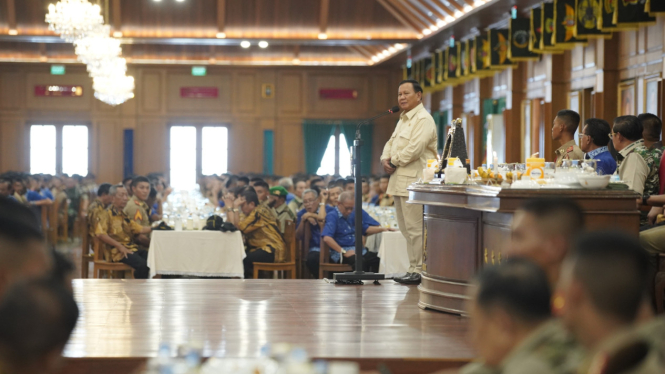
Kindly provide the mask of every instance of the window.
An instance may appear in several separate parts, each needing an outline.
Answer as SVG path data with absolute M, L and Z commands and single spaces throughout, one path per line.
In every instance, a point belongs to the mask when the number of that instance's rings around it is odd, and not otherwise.
M 178 126 L 170 127 L 170 181 L 175 190 L 191 190 L 196 189 L 197 175 L 203 175 L 222 174 L 228 172 L 228 128 L 220 126 Z
M 89 173 L 89 131 L 87 126 L 83 125 L 31 125 L 30 130 L 30 174 L 58 174 L 62 173 L 70 175 L 77 174 L 84 176 Z
M 350 148 L 347 148 L 346 144 L 346 139 L 343 133 L 339 132 L 336 134 L 331 136 L 319 169 L 318 168 L 317 175 L 339 175 L 343 177 L 347 177 L 351 175 L 351 153 Z M 339 153 L 336 149 L 336 139 L 339 139 Z

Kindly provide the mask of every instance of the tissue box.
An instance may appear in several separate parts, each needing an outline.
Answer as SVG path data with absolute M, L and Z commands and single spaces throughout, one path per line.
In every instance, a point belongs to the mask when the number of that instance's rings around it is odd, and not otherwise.
M 447 167 L 445 170 L 445 184 L 462 184 L 466 182 L 467 172 L 466 168 L 454 167 Z

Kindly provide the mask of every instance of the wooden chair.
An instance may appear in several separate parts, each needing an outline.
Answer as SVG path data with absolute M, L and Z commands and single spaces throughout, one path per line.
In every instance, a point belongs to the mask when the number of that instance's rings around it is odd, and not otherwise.
M 48 236 L 48 240 L 52 245 L 56 245 L 58 241 L 58 229 L 59 225 L 58 212 L 59 207 L 57 202 L 55 202 L 49 206 L 48 212 L 49 230 Z
M 69 203 L 67 198 L 62 200 L 57 209 L 58 219 L 61 224 L 59 222 L 58 226 L 60 233 L 58 233 L 57 238 L 58 241 L 63 241 L 67 242 L 69 238 L 68 235 L 69 224 L 68 211 L 68 207 Z M 59 213 L 62 212 L 62 214 Z
M 309 245 L 311 237 L 311 229 L 309 224 L 305 223 L 304 226 L 304 232 L 303 239 L 299 241 L 300 247 L 299 246 L 300 260 L 299 266 L 300 274 L 300 279 L 310 279 L 314 277 L 309 270 L 306 264 L 306 260 L 308 256 L 309 250 Z
M 49 236 L 49 219 L 48 221 L 49 214 L 49 210 L 50 206 L 45 205 L 39 207 L 41 215 L 41 224 L 42 232 L 45 238 L 48 240 Z
M 655 279 L 655 295 L 654 297 L 656 305 L 656 310 L 659 315 L 665 312 L 665 254 L 661 253 L 658 257 L 658 264 L 657 271 Z
M 330 263 L 330 250 L 328 246 L 322 238 L 321 243 L 321 247 L 319 265 L 319 278 L 323 280 L 325 272 L 331 272 L 336 273 L 352 271 L 354 269 L 350 266 L 352 265 L 335 263 Z
M 97 238 L 93 238 L 94 265 L 93 272 L 93 276 L 95 279 L 100 277 L 101 271 L 117 271 L 125 273 L 125 277 L 129 279 L 133 279 L 133 268 L 123 263 L 117 263 L 104 260 L 104 254 L 106 250 L 106 245 Z
M 292 221 L 286 221 L 284 235 L 285 248 L 287 252 L 286 262 L 280 263 L 254 263 L 253 279 L 258 279 L 259 271 L 285 271 L 289 272 L 290 279 L 296 279 L 296 248 L 295 227 L 295 223 Z
M 81 242 L 81 278 L 87 279 L 89 276 L 89 264 L 94 261 L 94 254 L 90 250 L 90 244 L 91 240 L 89 233 L 89 226 L 87 220 L 83 220 L 81 230 L 83 236 Z

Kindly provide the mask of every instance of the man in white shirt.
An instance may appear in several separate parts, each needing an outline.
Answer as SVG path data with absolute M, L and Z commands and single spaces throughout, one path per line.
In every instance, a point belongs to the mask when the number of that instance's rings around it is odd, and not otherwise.
M 621 180 L 627 184 L 629 188 L 642 195 L 644 190 L 647 177 L 649 173 L 649 168 L 645 160 L 641 154 L 646 151 L 642 137 L 643 128 L 638 118 L 634 116 L 622 116 L 615 119 L 612 131 L 609 135 L 615 148 L 624 159 L 619 162 L 618 171 Z

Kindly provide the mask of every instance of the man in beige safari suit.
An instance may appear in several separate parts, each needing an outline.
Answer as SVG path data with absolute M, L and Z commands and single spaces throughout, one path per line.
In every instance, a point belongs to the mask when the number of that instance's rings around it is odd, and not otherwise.
M 384 148 L 381 158 L 382 165 L 386 173 L 391 175 L 388 187 L 387 194 L 393 196 L 394 200 L 399 227 L 407 242 L 407 250 L 410 264 L 408 272 L 404 277 L 394 278 L 395 281 L 406 284 L 420 284 L 423 256 L 423 205 L 407 204 L 408 196 L 407 187 L 421 178 L 428 159 L 436 159 L 437 139 L 436 127 L 433 119 L 422 104 L 422 98 L 423 90 L 416 80 L 406 80 L 400 83 L 398 91 L 398 101 L 402 112 L 398 123 L 394 132 Z

